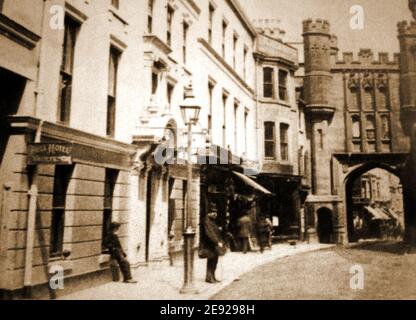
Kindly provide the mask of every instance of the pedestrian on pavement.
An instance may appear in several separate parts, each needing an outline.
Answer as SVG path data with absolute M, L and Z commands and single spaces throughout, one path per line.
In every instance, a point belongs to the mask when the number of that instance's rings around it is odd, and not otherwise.
M 206 282 L 211 283 L 221 282 L 215 278 L 215 272 L 217 267 L 219 256 L 223 254 L 224 244 L 221 237 L 221 233 L 219 227 L 216 222 L 217 212 L 212 211 L 207 214 L 204 220 L 203 225 L 203 229 L 201 235 L 201 239 L 200 258 L 207 258 Z
M 271 220 L 269 216 L 266 216 L 266 219 L 265 219 L 268 231 L 268 239 L 267 244 L 268 242 L 268 248 L 271 249 L 272 249 L 272 243 L 273 229 L 273 225 Z
M 242 250 L 244 254 L 246 254 L 248 250 L 249 244 L 249 238 L 251 234 L 251 232 L 252 226 L 250 217 L 249 217 L 246 212 L 242 217 L 239 218 L 238 223 L 238 227 L 239 231 L 238 234 L 240 241 Z
M 269 227 L 267 223 L 266 218 L 265 216 L 259 216 L 257 223 L 257 237 L 260 248 L 260 252 L 263 253 L 265 248 L 268 244 L 269 236 Z
M 121 224 L 117 222 L 112 222 L 109 229 L 109 233 L 104 240 L 104 246 L 109 249 L 110 254 L 112 259 L 116 260 L 119 266 L 123 276 L 123 282 L 128 283 L 137 283 L 137 281 L 133 279 L 131 275 L 130 264 L 126 258 L 127 256 L 123 249 L 119 239 L 118 234 Z
M 173 231 L 172 230 L 169 234 L 168 239 L 168 251 L 170 266 L 173 266 L 174 264 L 175 243 L 175 235 Z

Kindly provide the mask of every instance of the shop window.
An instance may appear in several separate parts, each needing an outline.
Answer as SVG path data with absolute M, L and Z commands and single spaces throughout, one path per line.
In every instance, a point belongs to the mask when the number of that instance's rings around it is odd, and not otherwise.
M 290 160 L 289 159 L 289 138 L 288 134 L 289 130 L 289 125 L 287 124 L 282 123 L 281 125 L 280 123 L 280 146 L 281 160 L 286 161 Z
M 274 98 L 274 72 L 273 68 L 267 67 L 263 69 L 263 97 L 268 98 Z
M 276 154 L 275 123 L 273 122 L 265 122 L 264 125 L 264 134 L 265 154 L 265 158 L 268 159 L 274 159 L 276 158 Z
M 287 71 L 281 70 L 279 70 L 279 99 L 285 101 L 289 100 L 288 99 L 287 88 L 287 83 L 288 75 Z
M 66 197 L 69 184 L 72 175 L 73 167 L 69 166 L 57 165 L 55 169 L 52 204 L 53 204 L 51 221 L 50 236 L 50 257 L 58 257 L 62 255 L 64 238 L 65 218 Z
M 75 51 L 77 35 L 79 28 L 79 24 L 73 20 L 68 17 L 65 17 L 64 41 L 63 46 L 63 51 L 61 67 L 60 74 L 60 88 L 58 108 L 58 121 L 59 121 L 65 124 L 69 124 L 70 119 L 72 87 Z
M 107 250 L 104 246 L 104 242 L 109 232 L 110 225 L 112 221 L 113 211 L 113 205 L 114 191 L 118 175 L 118 170 L 110 169 L 105 169 L 104 196 L 104 208 L 103 212 L 102 233 L 102 248 L 104 253 Z

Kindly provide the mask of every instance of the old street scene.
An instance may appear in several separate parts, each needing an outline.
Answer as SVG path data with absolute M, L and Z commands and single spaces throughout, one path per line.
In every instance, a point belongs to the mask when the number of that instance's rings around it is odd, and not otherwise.
M 0 299 L 105 299 L 173 300 L 282 299 L 416 299 L 416 0 L 358 0 L 352 8 L 347 1 L 223 0 L 0 0 L 0 253 Z

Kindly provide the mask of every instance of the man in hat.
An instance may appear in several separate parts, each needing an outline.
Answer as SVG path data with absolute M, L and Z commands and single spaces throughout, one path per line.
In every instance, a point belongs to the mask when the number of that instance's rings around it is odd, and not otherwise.
M 110 225 L 109 232 L 104 241 L 105 247 L 108 248 L 112 259 L 116 260 L 119 266 L 123 276 L 123 281 L 126 283 L 137 283 L 137 281 L 133 279 L 131 275 L 130 264 L 126 258 L 127 256 L 122 247 L 119 239 L 118 234 L 121 224 L 117 222 L 112 222 Z

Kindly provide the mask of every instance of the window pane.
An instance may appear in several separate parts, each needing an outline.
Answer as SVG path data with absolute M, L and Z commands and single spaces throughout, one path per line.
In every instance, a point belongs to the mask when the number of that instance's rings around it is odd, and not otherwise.
M 288 97 L 287 96 L 287 72 L 283 70 L 279 70 L 279 98 L 280 100 L 284 100 L 286 101 Z
M 273 98 L 274 96 L 274 92 L 273 94 L 274 88 L 274 87 L 273 68 L 264 68 L 263 71 L 263 96 L 267 98 Z
M 115 49 L 113 48 L 110 49 L 109 70 L 109 78 L 108 95 L 114 97 L 116 96 L 117 78 L 118 62 L 120 53 Z
M 114 97 L 108 96 L 107 115 L 107 128 L 106 132 L 107 136 L 112 137 L 114 137 L 115 133 L 115 125 L 116 105 L 116 101 Z
M 56 166 L 55 168 L 53 196 L 52 202 L 53 206 L 51 221 L 50 238 L 50 256 L 58 256 L 62 253 L 63 247 L 64 228 L 65 220 L 65 214 L 66 196 L 68 187 L 72 174 L 73 166 Z
M 274 123 L 270 122 L 266 122 L 265 125 L 265 139 L 268 140 L 274 140 Z

